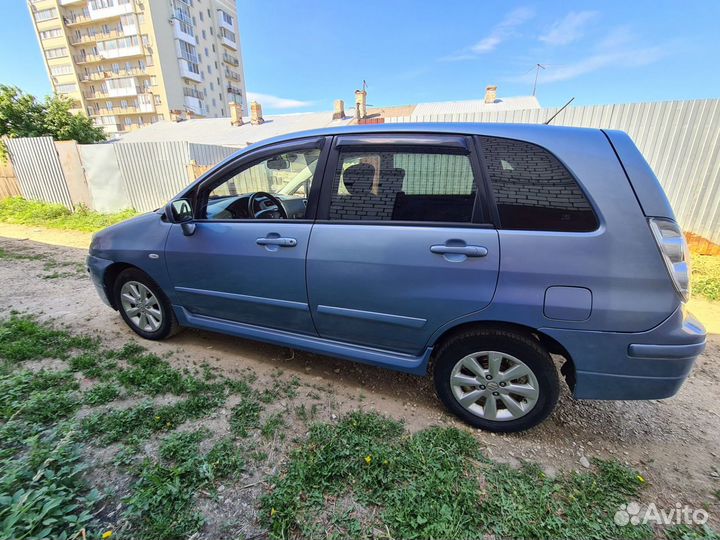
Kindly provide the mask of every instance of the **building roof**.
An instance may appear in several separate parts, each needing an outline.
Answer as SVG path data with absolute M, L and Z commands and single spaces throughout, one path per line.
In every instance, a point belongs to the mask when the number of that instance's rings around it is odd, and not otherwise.
M 487 103 L 483 100 L 476 100 L 433 102 L 421 103 L 417 104 L 411 114 L 411 118 L 434 115 L 447 114 L 468 114 L 484 112 L 513 110 L 524 109 L 537 109 L 541 108 L 536 96 L 524 96 L 518 97 L 497 98 L 493 103 Z
M 201 144 L 213 144 L 226 146 L 243 147 L 256 142 L 288 133 L 328 127 L 336 127 L 350 124 L 353 120 L 350 116 L 342 120 L 332 120 L 332 112 L 308 113 L 264 116 L 265 122 L 259 125 L 251 125 L 249 117 L 243 118 L 244 124 L 240 126 L 232 126 L 229 118 L 215 118 L 184 120 L 179 122 L 161 121 L 123 135 L 114 142 L 143 142 L 182 141 Z
M 122 135 L 114 142 L 143 142 L 184 141 L 192 143 L 221 145 L 242 148 L 259 141 L 301 131 L 340 127 L 356 123 L 352 116 L 339 120 L 332 120 L 332 111 L 324 112 L 272 115 L 264 116 L 265 122 L 259 125 L 252 125 L 249 118 L 243 118 L 244 124 L 240 126 L 232 126 L 229 118 L 213 118 L 186 120 L 178 122 L 162 121 Z M 454 114 L 540 108 L 540 104 L 534 96 L 496 99 L 494 103 L 488 104 L 480 100 L 421 103 L 407 106 L 368 108 L 368 118 L 382 124 L 385 118 L 399 118 L 403 120 L 416 121 L 431 115 Z

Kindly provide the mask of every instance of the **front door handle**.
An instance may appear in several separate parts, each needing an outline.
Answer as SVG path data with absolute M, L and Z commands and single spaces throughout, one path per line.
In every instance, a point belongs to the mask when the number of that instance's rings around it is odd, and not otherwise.
M 445 255 L 448 254 L 453 254 L 464 255 L 468 257 L 484 257 L 488 255 L 488 249 L 482 246 L 467 245 L 463 246 L 433 245 L 429 248 L 432 253 Z
M 255 242 L 259 245 L 269 246 L 267 245 L 286 247 L 295 247 L 297 244 L 297 240 L 294 238 L 278 237 L 266 237 L 262 238 L 258 238 Z

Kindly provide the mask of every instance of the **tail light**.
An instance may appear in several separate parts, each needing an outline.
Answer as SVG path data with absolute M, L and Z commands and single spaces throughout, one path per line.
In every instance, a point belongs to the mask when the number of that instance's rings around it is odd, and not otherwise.
M 676 290 L 685 302 L 690 297 L 690 254 L 685 238 L 678 224 L 671 220 L 656 218 L 649 218 L 649 224 Z

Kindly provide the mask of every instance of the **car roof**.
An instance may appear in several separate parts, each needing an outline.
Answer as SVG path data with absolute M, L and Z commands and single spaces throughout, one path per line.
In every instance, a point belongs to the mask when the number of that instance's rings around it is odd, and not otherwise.
M 243 149 L 238 153 L 243 153 L 270 144 L 295 140 L 300 138 L 372 133 L 426 133 L 449 134 L 484 135 L 530 140 L 546 137 L 555 137 L 562 134 L 576 133 L 598 132 L 602 130 L 591 128 L 581 128 L 540 124 L 497 123 L 428 122 L 430 123 L 393 123 L 329 127 L 289 133 L 256 142 Z

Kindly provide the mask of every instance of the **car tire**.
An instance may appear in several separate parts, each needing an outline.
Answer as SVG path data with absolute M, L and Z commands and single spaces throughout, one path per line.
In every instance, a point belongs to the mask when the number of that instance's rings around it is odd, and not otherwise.
M 440 346 L 435 357 L 433 372 L 435 386 L 438 397 L 450 411 L 472 426 L 492 432 L 518 432 L 532 428 L 547 418 L 556 406 L 560 391 L 559 377 L 551 357 L 538 341 L 530 335 L 502 328 L 483 328 L 464 332 L 454 336 Z
M 177 333 L 180 328 L 169 300 L 162 290 L 147 274 L 136 268 L 128 268 L 120 273 L 115 281 L 113 289 L 115 304 L 125 322 L 135 333 L 148 340 L 163 340 Z

